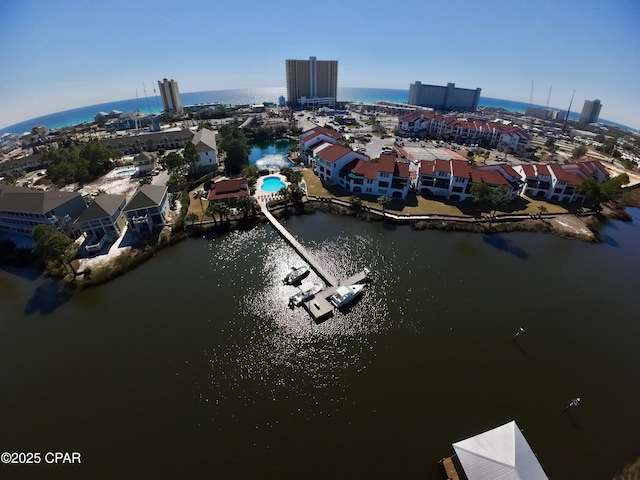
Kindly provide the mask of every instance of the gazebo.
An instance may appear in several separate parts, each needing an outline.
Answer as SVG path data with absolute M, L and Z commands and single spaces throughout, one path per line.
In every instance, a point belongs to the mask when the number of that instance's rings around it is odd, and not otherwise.
M 514 420 L 508 423 L 488 431 L 453 444 L 454 449 L 468 479 L 473 480 L 549 480 L 536 457 Z

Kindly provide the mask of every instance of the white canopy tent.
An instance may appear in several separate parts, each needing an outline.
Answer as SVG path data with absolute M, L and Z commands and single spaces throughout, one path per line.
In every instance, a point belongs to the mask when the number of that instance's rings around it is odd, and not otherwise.
M 454 449 L 462 466 L 469 480 L 549 480 L 515 421 L 512 421 L 504 425 L 467 439 L 453 444 Z

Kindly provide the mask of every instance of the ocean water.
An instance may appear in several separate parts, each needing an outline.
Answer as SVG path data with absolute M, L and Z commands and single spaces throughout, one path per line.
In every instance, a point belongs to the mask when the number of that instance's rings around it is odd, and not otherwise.
M 93 122 L 96 113 L 117 110 L 127 113 L 137 110 L 143 113 L 155 114 L 162 112 L 162 103 L 159 95 L 150 97 L 115 101 L 63 111 L 35 118 L 8 126 L 0 129 L 0 135 L 7 133 L 21 134 L 30 131 L 33 126 L 42 124 L 51 130 L 79 124 Z M 183 106 L 201 103 L 218 103 L 226 105 L 236 105 L 268 102 L 277 103 L 280 96 L 286 96 L 286 87 L 270 87 L 266 88 L 223 90 L 181 93 Z M 407 103 L 409 90 L 399 89 L 369 88 L 338 88 L 338 99 L 344 101 L 348 100 L 366 102 L 387 101 Z M 523 113 L 529 104 L 522 102 L 486 97 L 480 97 L 479 106 L 502 108 L 509 111 Z M 627 129 L 631 128 L 600 118 L 601 122 Z M 578 120 L 579 114 L 571 111 L 569 119 Z

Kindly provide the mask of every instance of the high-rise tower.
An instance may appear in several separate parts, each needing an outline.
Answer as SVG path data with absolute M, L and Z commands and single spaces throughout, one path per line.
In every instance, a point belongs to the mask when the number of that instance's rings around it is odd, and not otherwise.
M 173 80 L 168 80 L 165 78 L 162 82 L 158 81 L 161 96 L 165 113 L 166 112 L 181 112 L 183 110 L 177 81 Z
M 599 99 L 591 100 L 585 100 L 583 108 L 580 116 L 579 123 L 584 124 L 597 123 L 602 105 Z
M 310 57 L 309 60 L 286 60 L 287 104 L 292 105 L 299 105 L 303 107 L 334 106 L 337 100 L 338 66 L 338 61 L 334 60 L 319 61 L 314 57 Z

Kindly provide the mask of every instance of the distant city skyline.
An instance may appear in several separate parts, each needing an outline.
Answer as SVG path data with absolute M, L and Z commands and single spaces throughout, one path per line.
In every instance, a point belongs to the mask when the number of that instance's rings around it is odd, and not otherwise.
M 323 5 L 344 28 L 360 32 L 354 36 L 337 35 L 323 29 L 321 24 L 300 23 L 299 18 L 314 19 L 314 5 L 297 4 L 295 9 L 285 0 L 266 2 L 249 1 L 242 5 L 195 0 L 186 8 L 176 8 L 172 1 L 100 2 L 65 1 L 64 6 L 43 0 L 12 1 L 0 2 L 0 106 L 0 128 L 51 113 L 101 103 L 160 94 L 157 83 L 165 77 L 177 79 L 182 92 L 285 86 L 285 59 L 297 58 L 335 59 L 340 63 L 339 87 L 408 89 L 415 80 L 434 85 L 453 84 L 481 88 L 483 96 L 529 103 L 533 81 L 533 104 L 545 105 L 550 84 L 554 90 L 548 105 L 565 110 L 575 89 L 574 107 L 597 97 L 603 104 L 599 117 L 640 129 L 640 92 L 636 84 L 640 74 L 640 4 L 634 0 L 614 0 L 608 3 L 585 0 L 579 4 L 546 0 L 528 3 L 460 0 L 453 16 L 445 4 L 429 0 L 342 2 L 327 0 Z

